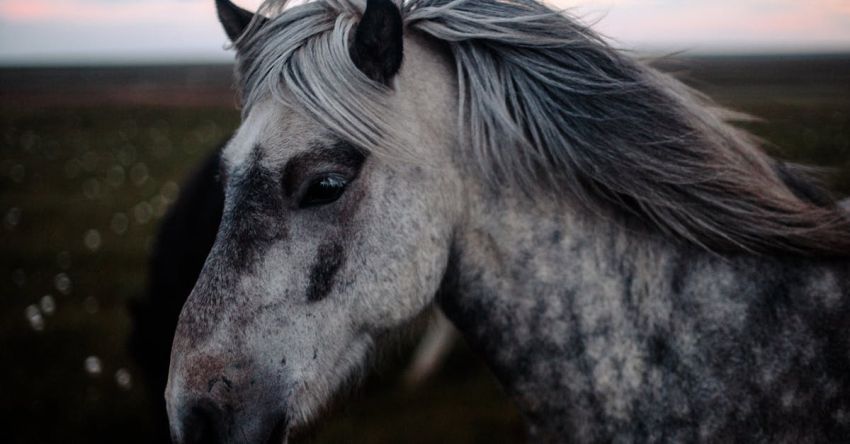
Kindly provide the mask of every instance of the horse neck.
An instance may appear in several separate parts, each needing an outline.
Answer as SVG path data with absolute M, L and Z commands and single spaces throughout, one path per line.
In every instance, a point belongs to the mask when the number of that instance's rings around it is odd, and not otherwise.
M 650 280 L 659 279 L 638 269 L 640 256 L 675 257 L 676 250 L 641 241 L 605 218 L 581 216 L 567 206 L 553 201 L 531 201 L 521 196 L 502 196 L 478 201 L 469 207 L 464 227 L 457 232 L 455 246 L 439 303 L 444 312 L 485 360 L 527 415 L 533 416 L 535 411 L 548 411 L 566 401 L 562 388 L 544 387 L 554 375 L 581 374 L 567 355 L 585 353 L 589 344 L 581 344 L 579 324 L 590 328 L 596 322 L 592 316 L 627 316 L 624 306 L 615 307 L 641 279 L 648 286 Z M 586 384 L 576 377 L 574 384 Z
M 688 353 L 687 338 L 700 337 L 700 328 L 721 325 L 734 331 L 744 331 L 743 326 L 757 310 L 770 310 L 772 305 L 763 301 L 778 293 L 810 298 L 819 305 L 829 297 L 839 300 L 850 298 L 850 264 L 843 263 L 836 269 L 806 261 L 748 257 L 724 258 L 645 233 L 639 234 L 601 215 L 589 215 L 555 202 L 536 202 L 518 196 L 477 200 L 469 206 L 464 226 L 456 232 L 455 244 L 439 302 L 443 310 L 485 360 L 528 418 L 531 425 L 547 433 L 593 420 L 582 415 L 598 415 L 600 410 L 615 418 L 642 390 L 641 370 L 653 354 L 652 343 L 667 344 L 665 336 L 676 330 L 681 354 Z M 818 291 L 807 290 L 817 281 Z

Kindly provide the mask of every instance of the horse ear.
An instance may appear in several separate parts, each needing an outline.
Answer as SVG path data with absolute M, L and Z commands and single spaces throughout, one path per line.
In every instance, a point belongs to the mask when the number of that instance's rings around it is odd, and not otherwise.
M 401 66 L 403 55 L 403 20 L 398 6 L 391 0 L 367 0 L 366 8 L 355 32 L 353 43 L 350 51 L 353 62 L 366 75 L 377 82 L 386 83 L 397 73 Z
M 243 34 L 250 24 L 253 19 L 255 14 L 251 12 L 241 8 L 233 3 L 229 0 L 216 0 L 217 13 L 220 21 L 228 37 L 232 42 L 236 42 Z M 262 23 L 268 20 L 264 17 L 260 19 Z

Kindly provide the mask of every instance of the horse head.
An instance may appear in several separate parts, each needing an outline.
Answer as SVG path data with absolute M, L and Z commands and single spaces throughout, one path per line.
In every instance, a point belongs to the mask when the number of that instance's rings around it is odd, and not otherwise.
M 329 73 L 314 61 L 295 64 L 295 59 L 311 56 L 293 44 L 292 81 L 323 82 L 334 75 L 374 101 L 373 109 L 352 110 L 350 117 L 368 126 L 372 112 L 393 120 L 399 129 L 392 143 L 404 143 L 406 154 L 425 163 L 371 155 L 364 139 L 346 139 L 312 110 L 294 100 L 285 80 L 278 91 L 244 89 L 243 94 L 253 95 L 240 127 L 222 154 L 221 172 L 225 190 L 225 209 L 215 244 L 181 314 L 173 346 L 166 398 L 175 442 L 255 442 L 284 437 L 289 429 L 307 423 L 337 390 L 358 375 L 376 341 L 413 320 L 431 304 L 446 269 L 454 224 L 460 214 L 458 175 L 447 152 L 455 138 L 451 67 L 446 61 L 428 55 L 434 50 L 424 41 L 402 37 L 402 13 L 390 0 L 370 0 L 354 29 L 334 23 L 331 15 L 318 15 L 315 20 L 331 20 L 327 37 L 348 39 L 349 52 L 339 56 L 343 72 Z M 254 41 L 299 32 L 296 22 L 281 30 L 260 22 L 255 35 L 242 35 L 253 20 L 251 14 L 226 1 L 218 1 L 219 15 L 242 60 L 264 50 Z M 317 93 L 314 101 L 334 101 Z M 407 59 L 402 69 L 403 46 Z

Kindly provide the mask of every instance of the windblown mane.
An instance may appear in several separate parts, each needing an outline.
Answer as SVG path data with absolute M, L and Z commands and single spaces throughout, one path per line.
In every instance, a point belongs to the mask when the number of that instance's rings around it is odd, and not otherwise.
M 568 195 L 592 210 L 617 208 L 688 242 L 714 251 L 821 256 L 850 256 L 850 219 L 834 202 L 810 199 L 793 188 L 809 181 L 797 171 L 782 167 L 762 151 L 755 138 L 728 123 L 733 115 L 676 80 L 613 49 L 586 26 L 533 0 L 408 0 L 402 7 L 406 29 L 418 31 L 445 43 L 453 55 L 458 77 L 461 138 L 481 173 L 491 183 L 518 187 L 532 195 L 543 193 Z M 318 0 L 283 10 L 284 2 L 271 0 L 261 10 L 275 18 L 247 35 L 238 70 L 242 78 L 246 114 L 260 97 L 269 93 L 282 100 L 291 100 L 346 139 L 378 154 L 402 154 L 392 116 L 385 104 L 386 87 L 368 79 L 351 62 L 347 46 L 365 2 L 353 0 Z

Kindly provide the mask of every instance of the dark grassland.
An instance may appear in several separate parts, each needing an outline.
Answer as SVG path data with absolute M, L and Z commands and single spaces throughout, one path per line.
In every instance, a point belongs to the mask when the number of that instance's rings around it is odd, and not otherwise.
M 125 304 L 143 293 L 147 255 L 157 222 L 176 192 L 182 176 L 236 127 L 239 119 L 229 87 L 229 68 L 221 66 L 0 70 L 0 355 L 0 417 L 5 425 L 2 442 L 149 442 L 150 405 L 163 401 L 161 396 L 149 396 L 139 374 L 124 349 L 130 323 Z M 850 195 L 850 55 L 844 56 L 699 58 L 667 60 L 660 63 L 724 104 L 765 119 L 745 126 L 770 142 L 769 150 L 777 157 L 832 168 L 825 181 L 839 195 Z M 460 344 L 440 374 L 415 391 L 402 389 L 399 376 L 409 350 L 391 351 L 357 397 L 336 411 L 306 442 L 416 443 L 443 442 L 515 442 L 523 437 L 518 416 L 480 361 Z

